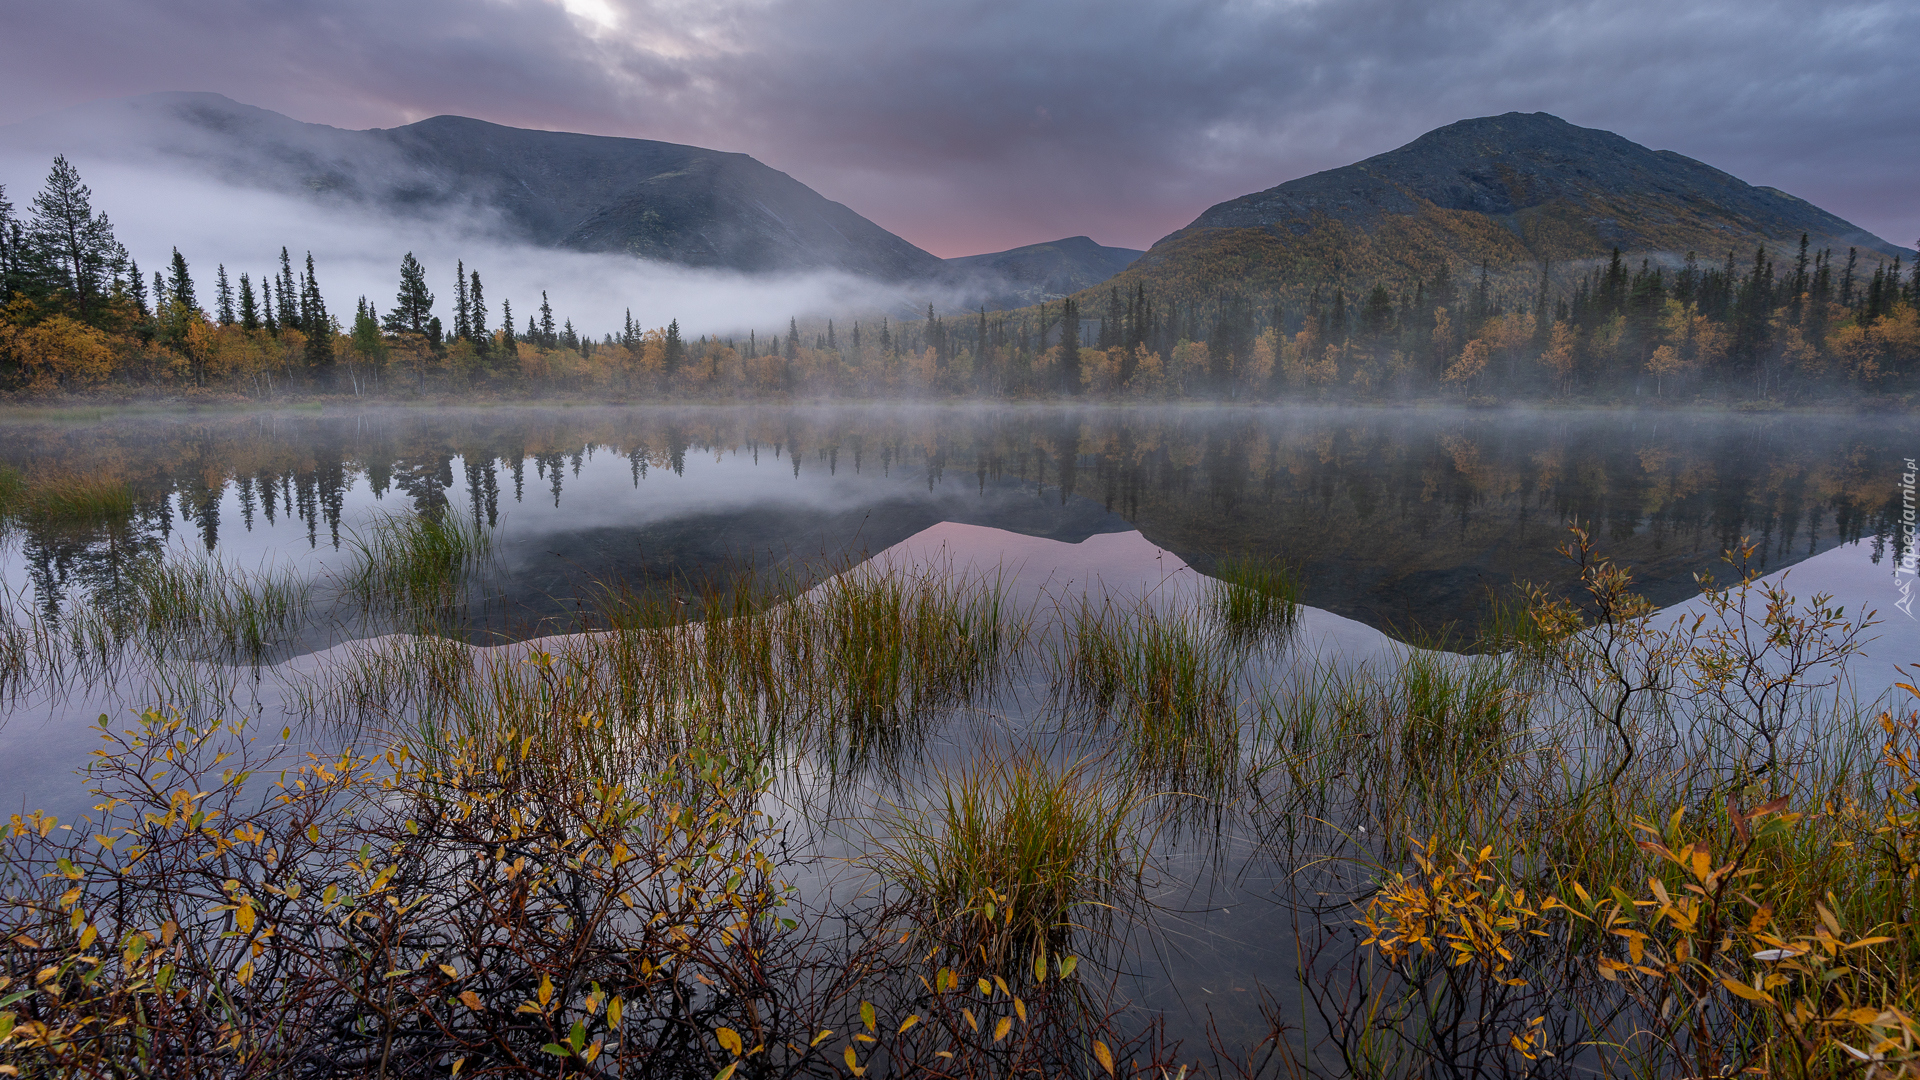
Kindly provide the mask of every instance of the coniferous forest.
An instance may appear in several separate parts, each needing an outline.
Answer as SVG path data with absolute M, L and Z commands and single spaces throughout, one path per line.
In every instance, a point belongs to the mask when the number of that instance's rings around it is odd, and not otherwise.
M 311 394 L 400 399 L 428 396 L 664 396 L 691 399 L 928 397 L 1383 401 L 1802 404 L 1835 399 L 1898 406 L 1920 387 L 1920 268 L 1874 253 L 1811 248 L 1689 253 L 1681 266 L 1621 254 L 1589 267 L 1539 267 L 1537 289 L 1515 290 L 1512 268 L 1463 271 L 1442 261 L 1414 282 L 1378 283 L 1363 295 L 1311 281 L 1263 291 L 1186 282 L 1162 295 L 1135 276 L 1022 310 L 969 312 L 792 317 L 774 329 L 644 327 L 628 313 L 617 329 L 577 326 L 547 297 L 490 297 L 477 266 L 425 267 L 409 253 L 400 262 L 393 298 L 329 298 L 313 256 L 280 248 L 277 263 L 260 268 L 194 267 L 177 247 L 161 267 L 145 271 L 119 240 L 76 169 L 61 156 L 32 200 L 17 210 L 0 187 L 0 392 L 19 400 L 88 395 L 267 400 Z

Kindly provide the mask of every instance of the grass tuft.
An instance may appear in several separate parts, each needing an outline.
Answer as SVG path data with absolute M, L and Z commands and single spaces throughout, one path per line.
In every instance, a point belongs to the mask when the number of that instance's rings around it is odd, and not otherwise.
M 1210 597 L 1215 616 L 1230 638 L 1237 642 L 1250 644 L 1280 636 L 1297 626 L 1302 583 L 1298 567 L 1274 557 L 1244 556 L 1222 559 L 1218 563 Z
M 1129 794 L 1094 762 L 1054 763 L 1032 749 L 1009 755 L 987 753 L 956 769 L 937 771 L 927 782 L 933 793 L 924 805 L 897 807 L 869 839 L 874 869 L 907 890 L 949 946 L 962 953 L 984 949 L 994 966 L 1007 957 L 1025 955 L 1041 944 L 1059 953 L 1088 910 L 1112 901 L 1132 862 Z

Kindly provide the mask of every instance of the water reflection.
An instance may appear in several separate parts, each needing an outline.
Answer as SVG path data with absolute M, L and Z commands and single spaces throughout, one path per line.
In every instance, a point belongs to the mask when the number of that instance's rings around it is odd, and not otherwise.
M 477 636 L 519 636 L 564 627 L 589 581 L 613 579 L 672 588 L 756 564 L 811 565 L 877 551 L 944 519 L 1066 540 L 1135 528 L 1203 571 L 1232 554 L 1279 554 L 1302 567 L 1306 602 L 1406 637 L 1472 627 L 1492 591 L 1518 580 L 1564 580 L 1567 570 L 1552 551 L 1568 518 L 1592 522 L 1611 552 L 1639 568 L 1641 588 L 1663 605 L 1694 593 L 1693 576 L 1742 535 L 1758 539 L 1768 569 L 1865 536 L 1898 545 L 1894 475 L 1906 432 L 1896 422 L 1818 417 L 1191 409 L 1135 410 L 995 407 L 972 409 L 459 409 L 116 419 L 99 423 L 9 423 L 5 459 L 25 474 L 108 475 L 125 481 L 136 495 L 132 517 L 104 530 L 27 526 L 0 573 L 51 613 L 68 593 L 115 589 L 125 561 L 173 544 L 233 553 L 248 562 L 295 555 L 317 569 L 336 564 L 345 537 L 378 505 L 450 510 L 499 529 L 507 571 L 470 628 Z

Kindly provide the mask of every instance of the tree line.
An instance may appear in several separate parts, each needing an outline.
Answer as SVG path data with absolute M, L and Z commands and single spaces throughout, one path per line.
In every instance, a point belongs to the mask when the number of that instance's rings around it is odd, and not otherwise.
M 449 324 L 438 315 L 428 270 L 411 252 L 402 259 L 391 307 L 359 296 L 348 319 L 330 309 L 311 252 L 298 260 L 283 246 L 276 266 L 258 275 L 216 267 L 211 290 L 202 290 L 177 247 L 163 269 L 144 277 L 71 163 L 60 156 L 29 206 L 17 213 L 0 186 L 0 390 L 29 395 L 117 388 L 271 396 L 307 392 L 394 395 L 471 392 L 721 396 L 1089 396 L 1101 398 L 1277 398 L 1681 396 L 1789 397 L 1844 390 L 1903 394 L 1920 374 L 1920 267 L 1811 248 L 1805 236 L 1790 262 L 1761 244 L 1749 259 L 1632 265 L 1617 249 L 1605 263 L 1571 269 L 1541 265 L 1532 296 L 1495 288 L 1490 268 L 1463 282 L 1445 262 L 1397 293 L 1381 282 L 1363 297 L 1321 287 L 1299 302 L 1264 301 L 1227 287 L 1154 297 L 1140 279 L 1016 311 L 874 319 L 790 321 L 784 330 L 687 339 L 677 321 L 647 329 L 627 314 L 619 330 L 595 337 L 556 314 L 546 294 L 521 325 L 504 297 L 495 316 L 479 269 L 456 262 Z

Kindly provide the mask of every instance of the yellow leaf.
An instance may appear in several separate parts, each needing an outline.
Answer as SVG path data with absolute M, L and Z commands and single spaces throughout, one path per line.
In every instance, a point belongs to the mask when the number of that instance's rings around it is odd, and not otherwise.
M 995 1042 L 1001 1041 L 1007 1034 L 1010 1030 L 1013 1022 L 1011 1017 L 1002 1017 L 996 1024 L 995 1030 L 993 1038 Z
M 471 1010 L 476 1011 L 483 1011 L 483 1004 L 477 993 L 471 990 L 461 992 L 458 999 Z
M 1115 1063 L 1111 1052 L 1104 1042 L 1096 1040 L 1093 1044 L 1093 1052 L 1097 1061 L 1109 1076 L 1115 1075 Z
M 1017 995 L 1014 999 L 1015 1010 L 1021 1022 L 1024 1023 L 1027 1021 L 1027 1009 L 1022 1000 Z
M 441 972 L 451 979 L 457 979 L 460 977 L 458 971 L 450 965 L 442 964 L 437 966 Z
M 464 1065 L 465 1058 L 461 1057 L 454 1062 L 451 1068 L 450 1076 L 457 1077 Z
M 717 1073 L 714 1080 L 730 1080 L 730 1078 L 736 1071 L 740 1063 L 737 1060 L 730 1063 Z M 851 1054 L 850 1048 L 848 1053 Z
M 1730 978 L 1723 978 L 1722 982 L 1731 991 L 1741 998 L 1768 1004 L 1773 1004 L 1774 1000 L 1771 996 L 1744 983 Z
M 862 1021 L 869 1032 L 876 1030 L 877 1023 L 875 1009 L 869 1001 L 861 1001 L 859 1012 Z
M 816 1047 L 833 1033 L 832 1029 L 823 1029 L 810 1041 L 809 1048 Z
M 863 1075 L 864 1071 L 857 1063 L 856 1052 L 850 1044 L 844 1050 L 843 1057 L 850 1072 L 857 1077 Z
M 719 1045 L 725 1050 L 737 1057 L 741 1056 L 743 1048 L 743 1043 L 739 1034 L 733 1029 L 726 1027 L 716 1029 L 715 1035 Z
M 903 1022 L 897 1030 L 896 1034 L 903 1034 L 917 1024 L 920 1019 L 917 1014 L 912 1014 Z
M 975 1033 L 979 1031 L 979 1023 L 970 1009 L 963 1008 L 962 1013 L 964 1018 Z

